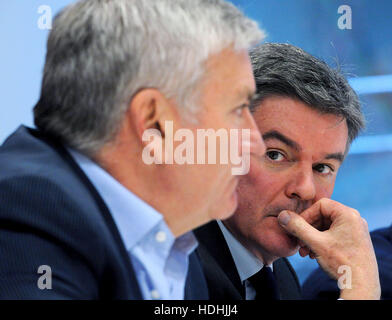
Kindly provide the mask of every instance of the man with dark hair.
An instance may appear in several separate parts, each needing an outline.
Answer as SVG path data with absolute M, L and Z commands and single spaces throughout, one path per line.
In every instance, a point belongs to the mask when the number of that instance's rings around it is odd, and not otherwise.
M 344 299 L 377 298 L 378 273 L 373 270 L 375 263 L 366 223 L 355 210 L 329 199 L 332 193 L 337 172 L 348 151 L 350 144 L 364 126 L 364 122 L 357 96 L 342 75 L 311 55 L 292 45 L 268 43 L 253 49 L 250 54 L 255 78 L 258 98 L 253 105 L 252 112 L 266 146 L 266 152 L 263 158 L 252 157 L 249 174 L 240 178 L 238 189 L 239 205 L 234 215 L 224 220 L 213 222 L 199 228 L 195 232 L 200 243 L 198 250 L 207 279 L 211 299 L 301 299 L 300 287 L 295 273 L 286 258 L 299 250 L 301 255 L 316 258 L 320 265 L 335 280 L 339 277 L 338 270 L 341 265 L 348 265 L 351 269 L 356 288 L 363 292 L 369 292 L 368 296 L 355 295 L 355 290 L 341 290 L 340 297 Z M 339 215 L 350 218 L 351 230 L 356 234 L 345 237 L 337 219 L 331 227 L 331 221 Z M 369 256 L 369 262 L 362 263 L 361 253 Z M 312 225 L 299 231 L 297 226 L 305 226 L 305 220 Z M 339 234 L 340 240 L 335 242 L 332 236 Z M 327 265 L 331 258 L 336 260 L 333 264 Z M 321 213 L 321 217 L 314 217 L 315 212 Z

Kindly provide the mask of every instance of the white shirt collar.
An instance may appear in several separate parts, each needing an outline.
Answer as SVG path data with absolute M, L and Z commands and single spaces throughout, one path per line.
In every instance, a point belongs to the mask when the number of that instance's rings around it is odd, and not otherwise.
M 126 188 L 106 171 L 87 157 L 72 149 L 67 149 L 95 187 L 109 209 L 114 219 L 127 250 L 129 250 L 145 237 L 152 229 L 162 222 L 165 224 L 162 215 L 152 207 Z M 174 235 L 169 231 L 170 240 L 174 243 Z
M 264 265 L 257 257 L 240 243 L 224 225 L 220 220 L 216 220 L 219 226 L 228 245 L 230 251 L 234 261 L 239 275 L 242 282 L 243 282 L 250 277 L 262 269 Z M 270 267 L 272 268 L 272 264 Z
M 125 187 L 101 167 L 90 159 L 72 149 L 68 149 L 75 160 L 97 190 L 108 208 L 118 229 L 133 265 L 140 288 L 145 299 L 183 299 L 190 254 L 194 251 L 197 245 L 197 241 L 192 231 L 175 238 L 173 234 L 160 213 Z

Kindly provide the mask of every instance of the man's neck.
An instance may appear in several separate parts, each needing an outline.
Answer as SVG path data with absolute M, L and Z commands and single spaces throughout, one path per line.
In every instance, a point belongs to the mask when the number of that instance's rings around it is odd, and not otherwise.
M 195 213 L 191 213 L 189 208 L 185 207 L 191 204 L 182 204 L 186 206 L 182 207 L 181 206 L 181 199 L 177 199 L 176 193 L 171 191 L 163 182 L 168 181 L 168 177 L 164 176 L 163 170 L 156 165 L 152 165 L 148 166 L 140 162 L 140 159 L 134 154 L 125 156 L 110 150 L 106 150 L 98 155 L 95 160 L 98 164 L 125 187 L 141 199 L 158 211 L 163 217 L 173 234 L 177 237 L 195 228 L 195 216 L 202 217 L 206 215 Z M 206 223 L 209 221 L 199 221 L 198 225 Z M 127 161 L 122 160 L 127 158 Z
M 239 232 L 235 232 L 237 231 L 229 225 L 226 221 L 222 221 L 223 224 L 227 229 L 243 247 L 251 253 L 258 259 L 260 260 L 263 265 L 267 265 L 269 266 L 273 264 L 279 257 L 274 256 L 270 254 L 263 249 L 258 243 L 254 243 L 245 238 L 241 236 Z

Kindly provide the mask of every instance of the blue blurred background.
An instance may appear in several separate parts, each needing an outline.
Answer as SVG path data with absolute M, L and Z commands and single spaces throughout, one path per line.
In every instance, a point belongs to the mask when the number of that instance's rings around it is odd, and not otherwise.
M 269 42 L 286 42 L 295 45 L 324 60 L 333 67 L 339 66 L 347 73 L 351 83 L 360 95 L 367 122 L 367 129 L 354 143 L 348 157 L 340 170 L 333 195 L 334 199 L 359 210 L 368 221 L 370 230 L 392 224 L 392 31 L 392 0 L 347 0 L 343 1 L 333 0 L 231 0 L 249 16 L 257 21 L 267 32 Z M 53 15 L 66 5 L 72 2 L 68 0 L 34 0 L 20 1 L 0 1 L 0 35 L 3 45 L 0 54 L 1 77 L 0 82 L 0 96 L 2 100 L 0 108 L 0 144 L 15 129 L 22 123 L 32 126 L 32 109 L 39 96 L 41 78 L 45 55 L 45 44 L 49 30 L 38 28 L 38 22 L 43 13 L 38 12 L 39 6 L 48 5 L 51 9 Z M 302 282 L 317 265 L 315 261 L 296 255 L 290 258 Z M 352 29 L 339 29 L 338 24 L 339 15 L 338 8 L 342 5 L 350 5 L 352 12 Z

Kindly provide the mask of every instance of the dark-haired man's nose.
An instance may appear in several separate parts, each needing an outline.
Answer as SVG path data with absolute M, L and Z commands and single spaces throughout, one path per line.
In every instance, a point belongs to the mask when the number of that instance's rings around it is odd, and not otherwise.
M 313 170 L 312 168 L 308 169 L 303 169 L 302 169 L 293 174 L 293 176 L 290 182 L 287 187 L 286 192 L 287 197 L 292 198 L 296 198 L 300 200 L 307 201 L 314 199 L 316 195 L 316 189 L 314 181 Z

